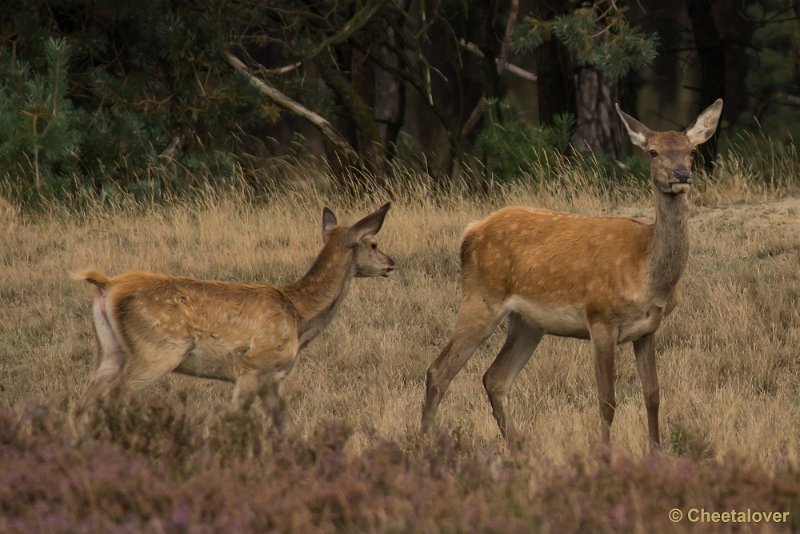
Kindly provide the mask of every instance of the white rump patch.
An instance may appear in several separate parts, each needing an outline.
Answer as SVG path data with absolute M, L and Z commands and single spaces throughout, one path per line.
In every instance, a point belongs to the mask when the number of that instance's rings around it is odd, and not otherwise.
M 96 374 L 99 377 L 110 377 L 115 375 L 121 370 L 125 363 L 126 354 L 117 335 L 114 327 L 111 322 L 110 313 L 108 309 L 108 302 L 105 296 L 99 294 L 95 299 L 93 305 L 93 316 L 95 328 L 102 354 L 101 362 Z

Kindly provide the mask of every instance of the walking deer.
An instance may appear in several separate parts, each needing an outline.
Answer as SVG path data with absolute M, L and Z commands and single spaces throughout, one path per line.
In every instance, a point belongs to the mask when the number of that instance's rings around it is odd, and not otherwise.
M 338 227 L 335 215 L 327 208 L 323 209 L 322 234 L 324 246 L 308 272 L 296 283 L 282 288 L 274 285 L 202 280 L 143 272 L 133 272 L 111 277 L 89 269 L 76 277 L 96 287 L 93 310 L 99 365 L 89 386 L 78 404 L 80 413 L 89 402 L 113 389 L 127 392 L 139 390 L 170 372 L 234 382 L 233 404 L 244 411 L 258 395 L 277 428 L 283 429 L 285 406 L 277 388 L 293 366 L 297 354 L 329 324 L 345 297 L 353 277 L 388 276 L 395 268 L 394 261 L 379 250 L 375 237 L 390 207 L 389 202 L 351 227 Z
M 451 339 L 427 371 L 426 395 L 422 412 L 422 431 L 427 432 L 432 427 L 438 406 L 450 382 L 504 317 L 509 317 L 506 342 L 482 379 L 499 429 L 508 442 L 519 437 L 507 408 L 507 396 L 514 380 L 545 334 L 591 340 L 604 444 L 608 444 L 615 410 L 614 367 L 616 345 L 632 341 L 647 410 L 649 435 L 652 447 L 659 444 L 658 412 L 659 394 L 655 355 L 656 333 L 663 319 L 672 312 L 680 295 L 679 281 L 686 265 L 689 247 L 687 194 L 692 183 L 691 163 L 695 147 L 707 141 L 716 130 L 723 103 L 719 99 L 701 113 L 694 123 L 684 131 L 655 132 L 616 107 L 633 144 L 649 153 L 656 214 L 653 225 L 620 217 L 592 217 L 521 207 L 503 208 L 466 227 L 461 244 L 462 293 L 459 314 Z

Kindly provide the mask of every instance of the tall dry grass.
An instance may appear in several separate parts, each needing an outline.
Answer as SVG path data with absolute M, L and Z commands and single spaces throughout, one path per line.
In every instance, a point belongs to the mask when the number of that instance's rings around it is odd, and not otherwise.
M 205 278 L 289 283 L 301 276 L 320 247 L 321 208 L 327 204 L 347 223 L 392 197 L 395 202 L 380 237 L 383 248 L 399 262 L 400 270 L 388 280 L 357 280 L 334 323 L 302 355 L 285 388 L 295 425 L 306 431 L 322 418 L 340 418 L 369 434 L 395 438 L 416 431 L 426 367 L 448 338 L 455 316 L 459 292 L 458 241 L 464 225 L 505 204 L 525 204 L 590 214 L 622 213 L 647 219 L 652 216 L 650 193 L 642 189 L 616 190 L 608 184 L 599 185 L 583 172 L 572 172 L 559 184 L 499 186 L 487 196 L 434 192 L 423 179 L 408 178 L 403 185 L 355 200 L 309 185 L 286 187 L 256 200 L 234 188 L 164 205 L 94 203 L 78 211 L 54 205 L 45 213 L 25 215 L 6 207 L 0 268 L 0 379 L 3 403 L 17 408 L 35 402 L 67 409 L 85 385 L 93 364 L 89 290 L 71 280 L 69 273 L 92 265 L 113 273 L 140 269 Z M 776 199 L 765 186 L 742 189 L 742 162 L 730 157 L 720 174 L 695 196 L 690 262 L 684 277 L 686 299 L 661 330 L 658 361 L 662 387 L 664 435 L 668 441 L 691 440 L 714 456 L 734 452 L 763 462 L 798 461 L 800 406 L 797 401 L 800 356 L 798 259 L 800 255 L 800 203 L 792 198 Z M 594 381 L 588 343 L 547 337 L 517 381 L 511 400 L 516 419 L 529 435 L 529 454 L 548 462 L 557 461 L 595 442 L 598 424 Z M 499 438 L 479 378 L 497 351 L 503 334 L 497 333 L 455 380 L 438 416 L 442 425 L 492 443 Z M 630 349 L 620 349 L 617 367 L 618 412 L 613 429 L 615 447 L 640 454 L 646 443 L 644 410 Z M 186 393 L 200 412 L 220 410 L 230 395 L 230 385 L 173 376 L 156 387 L 168 397 Z
M 390 198 L 395 200 L 379 238 L 382 248 L 398 262 L 399 270 L 388 279 L 356 280 L 341 310 L 327 330 L 305 350 L 284 386 L 295 436 L 312 436 L 322 421 L 337 421 L 353 429 L 347 448 L 355 454 L 387 441 L 405 442 L 417 433 L 426 368 L 448 339 L 459 300 L 458 242 L 463 226 L 505 204 L 523 204 L 590 214 L 619 214 L 650 219 L 653 214 L 648 190 L 600 184 L 585 172 L 564 167 L 560 182 L 494 187 L 488 194 L 475 196 L 455 188 L 447 193 L 431 188 L 427 179 L 406 176 L 403 183 L 352 198 L 306 181 L 256 195 L 249 189 L 207 192 L 187 200 L 174 199 L 163 204 L 90 202 L 80 209 L 54 205 L 39 213 L 25 213 L 9 205 L 0 206 L 0 405 L 22 414 L 37 405 L 62 420 L 86 384 L 95 363 L 90 309 L 91 291 L 70 279 L 70 273 L 93 265 L 111 273 L 146 270 L 204 278 L 289 283 L 302 275 L 321 246 L 321 210 L 326 204 L 347 224 Z M 668 454 L 724 463 L 729 457 L 771 473 L 799 463 L 800 451 L 800 211 L 795 178 L 787 177 L 779 184 L 759 178 L 743 159 L 731 155 L 714 177 L 705 177 L 692 196 L 691 255 L 684 277 L 685 299 L 660 330 L 657 359 L 662 392 L 662 434 Z M 523 447 L 531 492 L 537 487 L 536 477 L 580 458 L 589 459 L 599 439 L 599 418 L 589 344 L 574 340 L 546 337 L 516 383 L 509 400 L 518 425 L 529 436 Z M 480 450 L 503 450 L 480 379 L 502 343 L 502 330 L 488 341 L 453 382 L 437 416 L 441 427 Z M 617 360 L 617 413 L 611 433 L 614 450 L 621 458 L 643 456 L 647 445 L 646 417 L 630 346 L 620 348 Z M 205 424 L 204 437 L 220 429 L 203 417 L 225 410 L 233 389 L 229 384 L 170 375 L 143 396 L 184 408 Z

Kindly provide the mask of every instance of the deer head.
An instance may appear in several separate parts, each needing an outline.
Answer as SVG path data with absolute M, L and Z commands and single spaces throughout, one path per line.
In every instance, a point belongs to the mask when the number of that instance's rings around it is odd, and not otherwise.
M 651 161 L 651 178 L 656 189 L 666 194 L 683 194 L 688 192 L 693 181 L 691 166 L 696 147 L 711 138 L 717 127 L 723 105 L 722 99 L 718 99 L 700 114 L 693 124 L 681 132 L 672 131 L 656 132 L 624 112 L 616 105 L 617 110 L 633 144 L 649 153 Z
M 375 236 L 381 228 L 385 217 L 392 203 L 387 203 L 374 212 L 366 216 L 349 228 L 339 228 L 335 214 L 326 206 L 323 211 L 323 240 L 327 245 L 331 239 L 335 239 L 341 246 L 352 251 L 357 277 L 364 277 L 387 276 L 395 269 L 395 262 L 380 250 Z

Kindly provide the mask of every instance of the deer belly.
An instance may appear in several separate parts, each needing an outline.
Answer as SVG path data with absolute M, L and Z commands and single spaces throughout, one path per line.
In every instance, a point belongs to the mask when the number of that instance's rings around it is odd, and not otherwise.
M 507 311 L 519 313 L 529 323 L 540 328 L 546 333 L 552 335 L 585 339 L 589 339 L 589 332 L 582 304 L 555 305 L 539 303 L 519 296 L 513 296 L 507 300 L 504 306 Z
M 191 348 L 186 354 L 180 365 L 173 372 L 198 377 L 231 381 L 235 381 L 242 355 L 247 351 L 248 345 L 241 346 L 231 345 L 214 338 L 201 337 L 195 339 Z

